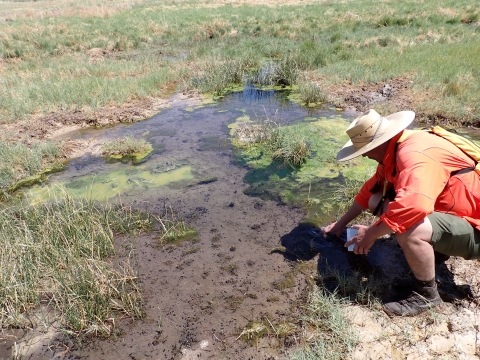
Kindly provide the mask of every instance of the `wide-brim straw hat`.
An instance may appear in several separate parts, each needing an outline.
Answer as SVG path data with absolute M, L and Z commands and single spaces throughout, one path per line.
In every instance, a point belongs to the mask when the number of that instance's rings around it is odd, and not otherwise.
M 359 156 L 379 146 L 392 138 L 410 125 L 415 117 L 414 111 L 401 111 L 384 117 L 378 114 L 375 110 L 371 109 L 354 120 L 350 125 L 346 131 L 350 139 L 342 148 L 337 155 L 337 161 L 346 161 Z

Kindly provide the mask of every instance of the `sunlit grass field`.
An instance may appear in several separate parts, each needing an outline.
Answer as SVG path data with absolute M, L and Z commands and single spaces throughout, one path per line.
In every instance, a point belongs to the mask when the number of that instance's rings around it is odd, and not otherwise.
M 64 1 L 6 2 L 0 8 L 0 72 L 0 118 L 2 122 L 12 122 L 45 112 L 71 109 L 87 110 L 149 97 L 165 96 L 175 90 L 196 89 L 205 93 L 222 93 L 229 85 L 243 83 L 245 74 L 255 75 L 267 61 L 274 61 L 277 74 L 268 80 L 281 85 L 300 84 L 304 87 L 311 86 L 310 81 L 320 79 L 324 84 L 369 83 L 405 76 L 412 79 L 411 87 L 425 102 L 418 105 L 424 111 L 474 123 L 480 120 L 479 95 L 480 42 L 479 9 L 476 1 L 394 1 L 290 2 L 276 6 L 271 4 L 206 1 L 159 2 L 148 0 L 108 2 L 98 0 L 77 4 Z

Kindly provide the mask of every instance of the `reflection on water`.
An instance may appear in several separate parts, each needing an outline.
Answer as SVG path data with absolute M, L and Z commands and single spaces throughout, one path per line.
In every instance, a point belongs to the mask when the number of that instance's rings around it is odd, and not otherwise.
M 233 102 L 237 102 L 236 101 L 247 104 L 249 105 L 253 103 L 274 104 L 277 108 L 279 107 L 283 108 L 288 107 L 292 105 L 288 99 L 288 94 L 290 96 L 291 90 L 287 89 L 283 90 L 271 89 L 258 89 L 251 85 L 246 85 L 242 91 L 234 92 L 227 97 L 222 101 Z

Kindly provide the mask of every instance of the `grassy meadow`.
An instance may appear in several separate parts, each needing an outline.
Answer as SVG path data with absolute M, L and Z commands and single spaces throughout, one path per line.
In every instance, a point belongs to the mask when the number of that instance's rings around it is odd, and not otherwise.
M 256 81 L 285 85 L 300 84 L 305 98 L 311 96 L 311 81 L 341 86 L 345 83 L 357 84 L 384 81 L 397 77 L 410 77 L 412 90 L 420 97 L 418 107 L 424 111 L 475 124 L 480 121 L 479 94 L 480 43 L 479 10 L 475 1 L 445 1 L 440 5 L 435 1 L 348 1 L 336 2 L 328 1 L 274 6 L 208 1 L 157 2 L 146 0 L 109 3 L 98 0 L 77 5 L 61 2 L 39 1 L 35 3 L 23 2 L 2 4 L 0 28 L 0 121 L 4 124 L 47 112 L 72 109 L 85 111 L 149 97 L 164 96 L 176 90 L 195 89 L 203 93 L 221 93 L 232 84 L 242 84 L 247 73 Z M 259 77 L 259 70 L 270 61 L 275 62 L 274 73 Z
M 308 104 L 322 103 L 329 99 L 329 89 L 368 84 L 399 78 L 409 78 L 415 110 L 432 119 L 440 119 L 447 123 L 465 123 L 478 125 L 480 120 L 480 83 L 478 70 L 480 66 L 480 13 L 475 1 L 444 1 L 440 7 L 436 1 L 396 1 L 379 3 L 375 1 L 309 2 L 271 2 L 173 1 L 157 2 L 149 0 L 110 2 L 91 0 L 81 4 L 73 4 L 62 0 L 53 2 L 41 0 L 34 2 L 20 1 L 4 2 L 0 9 L 0 127 L 27 121 L 42 127 L 42 115 L 49 113 L 79 112 L 87 114 L 99 110 L 166 96 L 176 91 L 192 90 L 217 96 L 248 81 L 264 85 L 294 86 L 301 101 Z M 1 190 L 8 193 L 18 180 L 32 175 L 29 170 L 10 175 L 12 169 L 2 161 L 0 172 Z M 0 138 L 8 145 L 18 142 L 18 137 L 5 130 Z M 32 149 L 39 148 L 32 139 L 22 140 Z M 43 159 L 40 171 L 50 166 L 48 159 Z M 393 108 L 381 109 L 384 104 L 379 104 L 380 111 L 404 110 Z M 36 158 L 43 158 L 43 153 L 33 150 Z M 337 96 L 334 103 L 341 105 L 343 100 Z
M 415 1 L 278 1 L 179 1 L 127 0 L 117 1 L 89 0 L 81 2 L 39 0 L 2 2 L 0 6 L 0 128 L 5 129 L 0 136 L 0 193 L 8 195 L 22 180 L 41 175 L 62 161 L 61 144 L 24 138 L 10 129 L 21 123 L 42 122 L 42 116 L 51 112 L 77 111 L 87 113 L 148 99 L 166 97 L 176 91 L 195 91 L 212 96 L 220 96 L 230 89 L 248 82 L 271 86 L 292 86 L 302 102 L 308 104 L 326 102 L 331 87 L 358 86 L 399 78 L 409 78 L 417 112 L 449 122 L 480 125 L 480 10 L 475 0 Z M 117 234 L 129 234 L 151 228 L 151 219 L 130 209 L 102 206 L 89 202 L 77 202 L 62 195 L 62 199 L 46 203 L 21 205 L 0 211 L 0 264 L 0 312 L 1 326 L 30 327 L 34 324 L 25 314 L 41 305 L 51 305 L 58 314 L 66 333 L 110 335 L 114 326 L 109 321 L 116 312 L 133 317 L 141 317 L 141 296 L 133 270 L 128 266 L 118 269 L 112 265 L 115 254 L 114 239 Z M 304 321 L 313 329 L 329 333 L 328 342 L 316 337 L 314 345 L 292 355 L 294 359 L 339 358 L 350 354 L 357 341 L 337 309 L 343 307 L 341 300 L 319 291 L 312 293 Z M 293 169 L 302 165 L 316 144 L 307 139 L 299 148 L 277 146 L 290 135 L 279 130 L 269 149 L 273 156 Z M 106 147 L 105 154 L 130 153 L 130 148 L 118 149 L 126 141 Z M 149 144 L 142 144 L 142 152 L 149 152 Z M 343 99 L 334 99 L 340 106 Z

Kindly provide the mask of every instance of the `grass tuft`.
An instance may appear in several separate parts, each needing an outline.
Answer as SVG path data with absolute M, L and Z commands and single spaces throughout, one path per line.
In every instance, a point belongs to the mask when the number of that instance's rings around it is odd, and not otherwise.
M 172 244 L 177 243 L 183 240 L 193 239 L 197 236 L 197 231 L 191 226 L 186 223 L 180 218 L 176 215 L 171 207 L 166 205 L 165 207 L 164 214 L 160 217 L 155 217 L 159 224 L 159 228 L 158 245 L 162 247 L 168 244 Z
M 123 156 L 127 156 L 135 154 L 142 154 L 151 152 L 153 150 L 152 145 L 143 139 L 136 139 L 130 136 L 127 136 L 105 143 L 102 148 L 102 155 L 107 156 L 118 155 Z
M 37 181 L 39 181 L 41 173 L 57 167 L 61 157 L 61 151 L 57 144 L 52 142 L 36 143 L 30 146 L 20 143 L 13 144 L 0 140 L 0 195 L 4 198 L 19 187 L 17 183 L 24 179 L 38 175 Z
M 328 293 L 326 290 L 315 287 L 309 295 L 309 299 L 306 309 L 306 314 L 302 318 L 304 325 L 304 333 L 302 337 L 309 340 L 301 350 L 297 350 L 290 354 L 289 360 L 312 360 L 316 359 L 335 360 L 345 359 L 350 357 L 359 340 L 356 334 L 352 329 L 348 321 L 343 314 L 343 309 L 347 303 L 334 294 Z
M 137 164 L 146 161 L 147 157 L 153 150 L 152 145 L 146 141 L 142 139 L 136 139 L 129 136 L 125 136 L 125 137 L 108 142 L 105 143 L 102 148 L 102 155 L 106 156 L 112 161 L 119 160 L 127 162 L 131 159 L 134 164 Z
M 311 153 L 310 145 L 304 136 L 299 132 L 297 127 L 293 126 L 285 127 L 277 124 L 271 120 L 267 120 L 261 124 L 257 124 L 251 125 L 247 124 L 239 127 L 234 131 L 233 136 L 237 143 L 241 146 L 258 150 L 259 147 L 271 155 L 272 159 L 281 162 L 295 169 L 301 167 L 307 160 Z
M 32 315 L 40 304 L 47 304 L 54 309 L 64 331 L 68 334 L 75 336 L 85 334 L 108 336 L 114 331 L 115 319 L 122 317 L 141 317 L 143 313 L 141 307 L 142 301 L 136 275 L 128 260 L 120 265 L 114 265 L 111 257 L 115 255 L 114 238 L 115 234 L 133 234 L 151 227 L 151 217 L 125 206 L 109 204 L 100 205 L 94 201 L 73 199 L 65 191 L 57 192 L 53 200 L 43 203 L 22 204 L 5 209 L 0 212 L 0 317 L 1 327 L 35 327 Z
M 328 95 L 322 89 L 319 85 L 309 82 L 299 84 L 300 96 L 300 101 L 304 103 L 308 106 L 315 105 L 319 105 L 325 103 L 328 99 Z
M 378 311 L 381 307 L 383 293 L 388 286 L 379 276 L 375 274 L 363 275 L 359 272 L 355 272 L 351 275 L 348 275 L 337 270 L 332 270 L 330 273 L 318 279 L 324 286 L 328 285 L 329 288 L 334 288 L 337 295 L 361 305 L 367 306 Z

